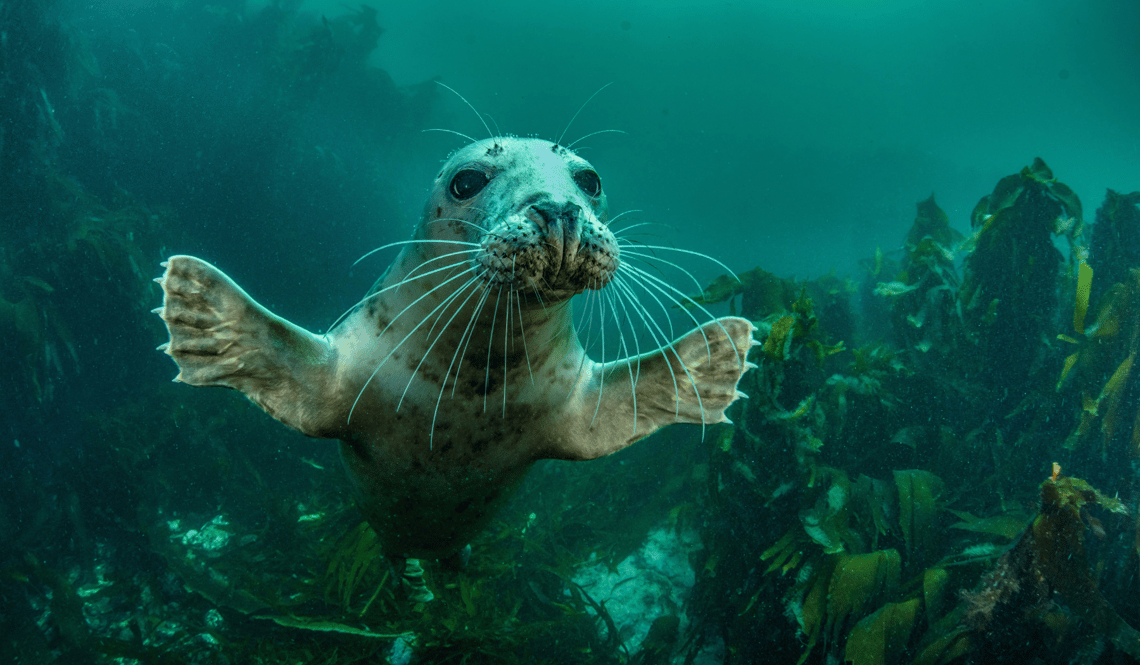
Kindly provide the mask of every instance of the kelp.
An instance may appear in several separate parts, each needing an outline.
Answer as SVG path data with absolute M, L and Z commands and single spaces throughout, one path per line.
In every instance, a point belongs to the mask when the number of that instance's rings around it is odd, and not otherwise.
M 849 660 L 857 652 L 864 662 L 876 662 L 885 644 L 906 646 L 915 627 L 915 611 L 923 610 L 928 623 L 940 616 L 949 578 L 942 568 L 923 570 L 921 585 L 906 594 L 916 596 L 908 599 L 900 593 L 903 559 L 897 549 L 863 551 L 867 532 L 875 533 L 874 538 L 900 536 L 911 553 L 917 543 L 931 551 L 930 532 L 935 531 L 934 520 L 941 509 L 936 502 L 942 491 L 942 482 L 935 475 L 919 470 L 896 471 L 894 497 L 885 492 L 891 485 L 863 476 L 852 485 L 841 471 L 829 470 L 832 482 L 811 511 L 801 514 L 802 529 L 792 529 L 759 556 L 761 561 L 770 561 L 764 573 L 786 575 L 800 565 L 803 570 L 785 600 L 807 642 L 801 662 L 806 659 L 816 644 L 847 644 Z M 872 515 L 868 523 L 858 524 L 849 515 Z M 852 505 L 848 511 L 848 495 Z
M 932 552 L 939 532 L 933 526 L 939 510 L 937 503 L 943 491 L 943 481 L 930 472 L 921 470 L 897 470 L 893 472 L 899 496 L 899 523 L 908 554 Z
M 885 604 L 873 613 L 863 619 L 852 629 L 845 646 L 845 660 L 855 665 L 884 665 L 901 661 L 900 657 L 909 642 L 919 617 L 922 603 L 921 599 L 916 598 L 905 602 Z
M 1133 454 L 1140 454 L 1140 407 L 1136 406 L 1140 390 L 1132 368 L 1140 349 L 1140 268 L 1131 270 L 1126 281 L 1112 285 L 1097 304 L 1094 322 L 1086 328 L 1085 323 L 1089 295 L 1094 278 L 1092 269 L 1082 262 L 1076 290 L 1073 321 L 1074 335 L 1058 335 L 1061 341 L 1076 345 L 1077 349 L 1065 358 L 1057 384 L 1058 392 L 1071 382 L 1080 395 L 1081 411 L 1080 423 L 1066 440 L 1066 445 L 1072 449 L 1095 432 L 1098 421 L 1102 454 L 1106 454 L 1110 445 L 1118 438 L 1124 439 Z
M 974 348 L 973 363 L 978 381 L 997 390 L 1022 390 L 1043 361 L 1038 340 L 1050 330 L 1057 305 L 1057 287 L 1064 258 L 1053 244 L 1053 236 L 1068 240 L 1072 265 L 1086 252 L 1081 245 L 1082 214 L 1080 201 L 1068 186 L 1055 179 L 1047 165 L 1039 158 L 1018 173 L 1003 178 L 989 195 L 982 197 L 972 213 L 973 234 L 970 238 L 958 300 L 965 323 L 965 338 Z
M 362 590 L 362 584 L 367 577 L 376 578 L 378 569 L 384 567 L 384 563 L 378 537 L 366 521 L 361 523 L 344 535 L 330 555 L 325 575 L 326 592 L 329 599 L 342 607 L 345 611 L 349 611 L 354 596 Z M 365 614 L 370 606 L 366 604 L 359 614 Z M 384 583 L 372 579 L 373 587 Z
M 910 352 L 945 354 L 953 350 L 956 341 L 953 337 L 955 318 L 960 316 L 955 307 L 955 295 L 960 285 L 955 265 L 955 252 L 962 239 L 962 235 L 950 227 L 948 215 L 936 204 L 933 193 L 929 199 L 917 203 L 917 214 L 904 244 L 904 256 L 898 272 L 893 274 L 894 281 L 877 283 L 874 295 L 890 299 L 895 340 L 899 347 Z M 919 357 L 914 362 L 924 362 Z
M 722 275 L 714 279 L 700 294 L 693 296 L 693 303 L 703 305 L 728 302 L 730 314 L 756 319 L 776 312 L 789 311 L 799 292 L 794 283 L 758 267 L 735 276 Z
M 1129 278 L 1129 270 L 1140 266 L 1140 191 L 1123 194 L 1107 188 L 1104 202 L 1096 211 L 1095 223 L 1092 227 L 1088 261 L 1100 277 L 1093 290 L 1092 297 L 1093 302 L 1098 301 L 1112 284 L 1126 282 Z
M 859 663 L 938 663 L 1000 659 L 1002 652 L 969 622 L 969 602 L 954 603 L 958 589 L 968 587 L 1003 555 L 1020 547 L 1035 519 L 1022 508 L 1032 485 L 1023 480 L 1026 452 L 1059 445 L 1082 418 L 1119 439 L 1127 437 L 1135 406 L 1129 346 L 1135 316 L 1125 284 L 1095 302 L 1096 282 L 1082 243 L 1080 201 L 1040 161 L 1001 181 L 975 210 L 973 236 L 960 243 L 932 198 L 922 202 L 897 264 L 881 251 L 863 264 L 873 281 L 863 292 L 892 308 L 896 344 L 845 345 L 850 352 L 819 356 L 808 342 L 828 338 L 828 324 L 786 304 L 758 320 L 762 344 L 754 353 L 760 368 L 746 376 L 748 401 L 740 404 L 735 433 L 721 438 L 710 463 L 710 493 L 719 514 L 705 530 L 715 573 L 700 577 L 693 606 L 724 631 L 730 649 L 756 654 L 746 645 L 763 643 L 781 612 L 777 597 L 801 634 L 800 661 L 841 658 Z M 900 574 L 890 593 L 869 592 L 869 574 L 846 575 L 891 550 L 898 557 Z M 713 600 L 732 593 L 741 599 L 736 612 L 720 611 Z M 1074 309 L 1065 312 L 1065 335 L 1054 315 L 1062 298 L 1070 298 Z M 1105 528 L 1087 514 L 1088 501 L 1077 510 L 1098 534 Z M 1126 588 L 1134 584 L 1116 560 L 1114 569 Z M 1064 613 L 1046 612 L 1041 621 L 1065 623 Z M 765 539 L 739 526 L 764 523 Z M 1069 242 L 1068 257 L 1055 250 L 1054 241 Z M 1118 429 L 1105 428 L 1102 421 L 1111 412 Z M 961 278 L 954 258 L 965 253 Z M 1121 631 L 1113 622 L 1101 623 L 1109 631 Z M 732 297 L 747 296 L 746 286 Z
M 1094 506 L 1121 515 L 1128 513 L 1119 500 L 1106 496 L 1081 479 L 1056 474 L 1041 484 L 1041 505 L 1037 516 L 1027 524 L 1023 518 L 1013 547 L 1004 552 L 974 591 L 964 592 L 958 605 L 947 608 L 953 583 L 944 564 L 954 565 L 950 559 L 925 570 L 916 578 L 902 584 L 899 552 L 890 549 L 858 555 L 829 555 L 810 564 L 792 590 L 791 607 L 806 641 L 801 664 L 818 644 L 842 644 L 845 661 L 874 665 L 909 662 L 931 665 L 951 662 L 972 653 L 988 661 L 1008 658 L 1009 651 L 1023 649 L 1021 658 L 1030 658 L 1035 648 L 1022 649 L 1026 635 L 1045 633 L 1055 638 L 1047 657 L 1084 651 L 1101 634 L 1122 652 L 1135 659 L 1140 653 L 1140 635 L 1105 599 L 1091 573 L 1083 536 L 1087 528 L 1103 535 L 1103 527 L 1087 510 Z M 1077 622 L 1063 619 L 1070 614 L 1092 625 L 1092 631 L 1080 629 Z M 1059 592 L 1065 604 L 1055 607 L 1049 593 Z M 999 534 L 1008 538 L 1011 525 L 1003 525 Z M 978 518 L 967 520 L 983 531 Z
M 66 321 L 53 301 L 54 287 L 38 277 L 8 274 L 0 274 L 0 334 L 7 340 L 6 344 L 11 351 L 10 360 L 20 363 L 19 372 L 31 388 L 30 392 L 38 403 L 50 402 L 54 398 L 57 383 L 74 372 L 79 362 L 71 326 Z
M 1090 568 L 1084 536 L 1087 529 L 1103 534 L 1103 526 L 1089 513 L 1089 508 L 1098 507 L 1111 513 L 1128 514 L 1121 502 L 1098 491 L 1084 480 L 1060 475 L 1056 464 L 1053 476 L 1041 483 L 1039 512 L 1012 549 L 1005 552 L 975 590 L 963 593 L 963 609 L 961 625 L 971 630 L 974 649 L 983 654 L 1002 653 L 1011 648 L 1023 648 L 1023 658 L 1030 659 L 1041 647 L 1031 646 L 1026 650 L 1024 635 L 1040 634 L 1049 636 L 1048 658 L 1063 662 L 1065 654 L 1087 653 L 1100 640 L 1106 638 L 1119 650 L 1133 659 L 1140 658 L 1140 635 L 1111 605 L 1101 592 Z
M 765 353 L 774 358 L 785 352 L 788 348 L 789 334 L 800 336 L 810 335 L 818 326 L 821 317 L 827 329 L 843 338 L 850 335 L 852 315 L 847 297 L 854 289 L 850 283 L 829 275 L 797 284 L 794 280 L 783 279 L 758 267 L 738 275 L 723 275 L 716 278 L 702 292 L 687 299 L 686 306 L 706 305 L 728 302 L 730 314 L 743 316 L 757 322 L 765 331 L 776 330 L 774 336 L 763 333 L 766 338 Z M 809 344 L 819 358 L 844 349 L 842 341 L 829 345 L 821 339 Z
M 977 533 L 998 536 L 1002 538 L 1011 540 L 1022 532 L 1030 517 L 1017 510 L 988 517 L 977 517 L 965 511 L 957 511 L 951 510 L 949 511 L 962 520 L 949 526 L 952 528 Z

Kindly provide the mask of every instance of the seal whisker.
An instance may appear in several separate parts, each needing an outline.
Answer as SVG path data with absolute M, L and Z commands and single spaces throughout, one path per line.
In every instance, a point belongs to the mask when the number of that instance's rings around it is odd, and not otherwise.
M 531 286 L 533 292 L 544 312 L 546 311 L 546 305 L 541 293 L 538 289 L 536 284 L 532 283 Z M 546 283 L 545 277 L 543 277 L 543 282 Z
M 644 209 L 629 209 L 621 212 L 617 214 L 610 218 L 610 222 L 616 221 L 627 215 L 638 213 L 645 212 Z
M 487 124 L 482 115 L 477 110 L 468 100 L 455 90 L 449 86 L 437 80 L 436 83 L 445 88 L 454 94 L 476 114 L 487 131 L 489 136 L 496 145 L 498 142 L 498 137 L 492 133 L 490 128 Z
M 396 411 L 398 411 L 412 383 L 419 373 L 420 368 L 426 360 L 436 343 L 440 340 L 456 317 L 475 294 L 479 292 L 477 287 L 464 300 L 456 309 L 451 317 L 425 351 L 423 356 L 410 377 L 396 406 Z M 446 382 L 456 358 L 454 353 L 452 359 L 442 378 L 440 391 L 434 411 L 431 427 L 429 433 L 429 451 L 434 449 L 434 435 L 439 406 L 446 388 Z M 459 296 L 469 286 L 478 282 L 477 276 L 470 280 L 454 293 L 455 298 L 448 298 L 452 304 Z M 467 335 L 471 328 L 471 323 L 474 319 L 474 315 L 464 332 L 463 337 Z M 456 346 L 456 355 L 461 347 L 463 336 Z M 436 322 L 445 314 L 442 310 Z M 446 300 L 440 307 L 450 304 Z M 458 369 L 457 371 L 455 384 L 458 382 Z
M 666 354 L 670 349 L 686 373 L 692 379 L 680 356 L 673 347 L 674 342 L 671 336 L 667 337 L 656 321 L 650 316 L 643 306 L 633 308 L 637 312 L 655 340 L 664 339 L 664 342 L 658 342 L 661 346 L 661 353 Z M 680 389 L 676 374 L 670 361 L 667 366 L 673 381 L 675 394 L 675 418 L 679 418 L 680 412 Z M 638 303 L 629 283 L 624 280 L 619 281 L 615 279 L 616 285 L 625 292 L 632 303 Z M 702 418 L 703 427 L 704 413 L 703 406 L 701 406 Z M 700 397 L 698 392 L 697 397 L 700 405 Z M 694 382 L 694 391 L 697 386 Z M 652 331 L 656 328 L 656 333 Z
M 631 398 L 633 410 L 633 425 L 631 437 L 636 437 L 637 431 L 637 395 L 636 391 L 638 379 L 640 378 L 640 356 L 637 336 L 631 325 L 631 333 L 634 339 L 637 370 L 635 377 L 634 363 L 627 364 L 631 383 Z M 620 292 L 612 292 L 607 296 L 611 303 L 611 307 L 615 312 L 615 321 L 617 308 L 613 303 L 619 303 L 628 322 L 629 314 L 620 296 Z M 628 348 L 623 330 L 619 320 L 618 325 L 620 348 L 623 354 L 628 355 Z
M 352 265 L 352 268 L 369 257 L 385 249 L 397 246 L 419 244 L 429 244 L 440 243 L 466 245 L 474 249 L 466 251 L 475 251 L 480 247 L 479 243 L 467 241 L 436 239 L 412 239 L 402 241 L 394 242 L 383 245 L 368 252 L 355 261 Z
M 647 307 L 641 304 L 632 287 L 631 281 L 628 276 L 616 276 L 614 280 L 615 285 L 628 303 L 631 310 L 637 313 L 643 324 L 643 329 L 648 333 L 654 344 L 662 346 L 669 342 L 671 337 L 664 334 L 663 330 L 658 327 L 657 331 L 649 323 L 652 319 Z
M 600 298 L 600 291 L 595 288 L 596 282 L 596 278 L 592 278 L 589 282 L 590 287 L 585 294 L 586 299 L 584 309 L 584 319 L 582 327 L 586 332 L 586 338 L 583 344 L 584 351 L 588 354 L 593 347 L 595 342 L 594 337 L 595 331 L 594 318 L 597 307 L 597 299 Z
M 432 263 L 453 257 L 477 251 L 476 249 L 469 249 L 444 254 L 425 260 L 408 272 L 406 276 L 398 282 L 384 289 L 399 289 L 399 287 L 432 274 L 458 266 L 464 265 L 462 261 L 456 261 L 432 270 L 429 272 L 418 275 L 415 273 L 422 268 Z M 377 282 L 378 285 L 384 279 L 383 276 Z
M 461 137 L 467 140 L 472 143 L 477 141 L 471 137 L 467 135 L 454 130 L 447 129 L 441 128 L 429 128 L 421 130 L 423 133 L 430 132 L 443 132 L 453 134 Z
M 514 293 L 518 303 L 516 308 L 518 315 L 520 326 L 520 337 L 522 340 L 522 344 L 530 378 L 533 386 L 535 383 L 534 374 L 530 359 L 529 352 L 527 348 L 525 327 L 522 313 L 521 294 L 516 289 Z
M 605 371 L 598 373 L 599 380 L 598 397 L 595 412 L 588 427 L 592 428 L 600 411 L 605 382 Z M 604 304 L 600 303 L 601 299 L 599 298 L 600 307 L 599 308 L 601 312 L 599 330 L 600 330 L 601 348 L 600 355 L 604 365 L 605 357 L 605 311 Z
M 659 291 L 671 299 L 681 309 L 687 312 L 696 325 L 701 325 L 694 315 L 675 298 L 669 295 L 669 290 L 677 294 L 691 305 L 697 308 L 712 320 L 717 320 L 709 310 L 679 289 L 646 271 L 626 263 L 622 266 L 634 274 L 639 274 L 650 281 Z M 718 324 L 731 343 L 735 351 L 739 351 L 736 346 L 731 336 L 722 324 Z M 711 360 L 711 348 L 709 352 Z M 708 340 L 706 334 L 706 345 Z
M 508 368 L 507 363 L 508 353 L 508 341 L 512 324 L 511 313 L 513 286 L 508 288 L 507 307 L 507 312 L 504 321 L 504 339 L 503 362 L 503 398 L 502 417 L 506 418 L 507 391 L 507 378 Z
M 667 350 L 672 352 L 685 375 L 689 380 L 701 414 L 702 440 L 704 440 L 707 425 L 703 400 L 700 394 L 697 381 L 676 349 L 677 339 L 670 339 L 662 350 L 663 354 Z M 670 364 L 670 373 L 673 374 L 674 381 L 676 405 L 675 410 L 675 418 L 679 419 L 680 411 L 680 402 L 679 387 L 676 381 L 676 377 Z M 648 317 L 649 324 L 657 328 L 663 333 L 656 321 Z M 708 339 L 702 328 L 698 328 L 702 333 L 708 346 Z M 730 334 L 728 339 L 732 340 Z M 727 330 L 724 334 L 728 335 Z
M 495 126 L 495 137 L 502 136 L 500 129 L 492 115 L 488 113 L 484 114 L 486 118 L 490 119 L 491 123 Z
M 574 121 L 585 107 L 601 92 L 612 84 L 611 82 L 604 85 L 592 94 L 578 109 L 567 124 L 562 132 L 554 143 L 556 145 L 560 145 L 566 133 Z
M 486 296 L 489 292 L 488 288 L 484 285 L 483 294 L 464 331 L 453 355 L 450 363 L 442 378 L 440 392 L 434 409 L 429 440 L 429 450 L 433 450 L 434 442 L 434 435 L 439 409 L 446 387 L 446 382 L 458 357 L 462 363 L 460 352 L 462 348 L 465 352 L 466 345 L 462 342 L 473 330 L 472 326 L 486 300 Z M 425 352 L 423 357 L 417 366 L 414 374 L 418 374 L 419 368 L 430 353 L 431 350 L 450 326 L 451 323 L 475 294 L 480 292 L 477 287 L 460 305 L 436 338 Z M 459 378 L 459 368 L 456 366 L 456 374 L 453 383 L 453 394 Z M 405 388 L 405 394 L 412 383 L 410 379 L 408 384 Z
M 445 312 L 441 311 L 435 318 L 431 326 L 428 330 L 425 336 L 430 337 L 432 336 L 443 317 Z M 465 289 L 473 283 L 481 280 L 483 274 L 477 272 L 470 280 L 457 289 L 457 292 Z M 441 309 L 440 307 L 447 304 L 446 300 L 443 302 L 426 315 L 425 319 L 431 316 Z M 441 336 L 450 324 L 450 321 L 440 329 Z M 456 292 L 452 296 L 458 297 Z
M 654 261 L 666 264 L 685 274 L 695 285 L 698 291 L 703 292 L 704 288 L 698 280 L 686 269 L 677 263 L 663 258 L 634 252 L 625 251 L 622 256 L 631 256 L 652 266 Z M 650 258 L 654 259 L 651 262 Z
M 410 272 L 409 276 L 396 283 L 370 293 L 356 303 L 337 318 L 327 329 L 326 333 L 333 328 L 358 308 L 370 300 L 413 281 L 424 278 L 439 272 L 452 269 L 463 264 L 453 263 L 432 270 L 426 273 L 411 278 L 411 274 L 421 267 L 431 262 L 452 256 L 469 252 L 474 250 L 464 250 L 433 258 L 417 266 Z
M 647 249 L 654 249 L 680 252 L 700 257 L 717 264 L 728 272 L 734 278 L 740 281 L 739 277 L 724 263 L 706 254 L 692 250 L 690 250 L 662 245 L 655 245 L 639 244 L 638 246 Z
M 467 349 L 474 335 L 474 324 L 481 314 L 489 296 L 491 290 L 489 285 L 485 284 L 483 293 L 472 314 L 460 342 L 457 346 L 456 353 L 460 354 L 460 346 L 462 349 L 462 353 L 459 357 L 459 363 L 455 369 L 455 379 L 453 383 L 452 397 L 454 398 L 459 381 L 459 375 L 466 355 Z M 441 397 L 446 385 L 446 381 L 448 374 L 445 374 L 441 387 Z M 451 363 L 455 362 L 454 355 Z
M 595 294 L 601 293 L 593 286 L 597 283 L 595 279 L 590 279 L 591 288 L 585 293 L 586 301 L 584 306 L 585 312 L 585 319 L 582 326 L 586 333 L 586 337 L 583 348 L 587 355 L 592 348 L 594 333 L 594 329 L 593 320 L 595 308 Z
M 629 309 L 633 304 L 627 305 L 626 298 L 624 292 L 619 289 L 609 295 L 621 307 L 626 323 L 630 330 L 633 339 L 634 353 L 637 368 L 636 377 L 631 380 L 635 389 L 640 376 L 641 364 L 640 338 L 634 325 Z
M 644 226 L 655 225 L 655 222 L 639 222 L 613 231 L 619 245 L 631 245 L 637 242 L 628 238 L 623 235 L 634 229 Z M 639 245 L 642 243 L 636 243 Z
M 697 326 L 701 325 L 700 321 L 693 315 L 689 309 L 682 306 L 680 301 L 671 294 L 662 284 L 680 294 L 698 307 L 712 319 L 716 319 L 708 311 L 679 290 L 675 289 L 659 278 L 643 270 L 627 265 L 632 277 L 659 303 L 668 317 L 668 312 L 663 303 L 652 294 L 651 287 L 673 303 L 680 309 L 686 313 Z M 710 343 L 702 328 L 702 333 L 705 337 L 706 345 L 710 360 L 712 355 Z
M 484 402 L 484 412 L 487 412 L 487 401 L 490 388 L 490 361 L 493 343 L 494 328 L 496 323 L 499 306 L 499 302 L 502 294 L 503 285 L 500 285 L 497 293 L 495 306 L 493 312 L 491 328 L 488 334 L 488 340 L 487 359 L 485 365 Z
M 388 359 L 426 322 L 434 310 L 419 323 L 393 347 L 387 355 L 376 367 L 362 386 L 349 411 L 346 423 L 350 423 L 355 409 L 368 386 Z M 425 298 L 455 280 L 475 271 L 474 266 L 464 271 L 447 279 L 423 294 L 393 317 L 377 337 L 381 338 L 392 326 L 398 318 Z M 445 299 L 436 309 L 442 306 L 449 300 Z M 451 294 L 448 298 L 452 297 L 456 294 Z
M 584 312 L 580 315 L 583 320 L 581 329 L 586 330 L 586 343 L 582 345 L 582 353 L 580 356 L 578 369 L 574 381 L 569 383 L 568 389 L 566 397 L 569 398 L 573 392 L 581 377 L 586 362 L 589 358 L 589 344 L 593 334 L 593 328 L 592 324 L 593 316 L 593 298 L 599 291 L 592 288 L 596 281 L 592 278 L 589 282 L 590 287 L 585 294 L 586 300 L 583 306 Z
M 479 290 L 475 288 L 459 305 L 428 346 L 420 360 L 417 364 L 398 401 L 395 410 L 399 411 L 408 390 L 418 374 L 420 369 L 434 347 L 446 332 L 455 318 L 462 311 L 464 307 Z M 427 336 L 430 337 L 436 326 L 446 313 L 446 308 L 457 301 L 461 295 L 470 286 L 479 282 L 479 277 L 475 276 L 470 279 L 452 294 L 451 294 L 432 311 L 425 320 L 437 311 L 440 312 Z M 445 386 L 447 373 L 445 373 L 443 381 Z
M 646 280 L 644 271 L 640 271 L 634 267 L 624 263 L 621 269 L 628 274 L 630 286 L 637 285 L 644 289 L 645 293 L 655 300 L 665 316 L 669 327 L 669 333 L 667 339 L 674 339 L 675 333 L 672 318 L 669 313 L 669 310 L 653 291 L 648 288 L 647 284 L 651 283 Z
M 488 229 L 472 221 L 458 218 L 446 217 L 441 217 L 430 220 L 424 224 L 429 224 L 443 222 L 456 222 L 468 225 L 472 227 L 481 233 L 486 233 Z M 475 245 L 479 243 L 471 243 Z
M 636 213 L 645 212 L 641 209 L 630 209 L 617 214 L 607 220 L 607 226 L 611 225 L 615 222 L 619 220 L 624 216 Z
M 572 150 L 574 146 L 583 140 L 593 136 L 605 133 L 619 133 L 626 134 L 626 131 L 615 129 L 603 129 L 591 133 L 581 137 L 565 147 Z

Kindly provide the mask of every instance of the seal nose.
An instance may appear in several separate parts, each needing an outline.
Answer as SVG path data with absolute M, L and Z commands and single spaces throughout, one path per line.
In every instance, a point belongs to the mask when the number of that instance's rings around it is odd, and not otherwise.
M 541 219 L 545 233 L 553 251 L 551 257 L 558 261 L 553 267 L 552 274 L 557 275 L 564 266 L 572 265 L 573 257 L 577 254 L 579 243 L 580 221 L 582 208 L 573 202 L 557 203 L 549 201 L 540 201 L 531 206 L 532 213 Z M 561 252 L 557 251 L 560 245 Z
M 563 237 L 577 236 L 579 220 L 581 209 L 579 205 L 569 202 L 560 204 L 547 201 L 532 204 L 531 208 L 536 212 L 545 224 L 548 233 L 556 233 L 560 230 Z

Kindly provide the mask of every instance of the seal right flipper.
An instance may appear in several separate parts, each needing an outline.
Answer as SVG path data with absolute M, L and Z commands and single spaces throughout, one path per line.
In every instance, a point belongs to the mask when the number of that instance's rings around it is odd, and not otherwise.
M 163 287 L 163 306 L 155 310 L 168 327 L 170 342 L 158 347 L 174 359 L 181 371 L 175 380 L 196 386 L 223 386 L 239 390 L 277 420 L 310 436 L 338 438 L 346 420 L 339 391 L 333 389 L 336 352 L 326 339 L 309 332 L 273 314 L 252 299 L 226 275 L 210 264 L 195 257 L 180 255 L 165 261 L 165 275 L 155 280 Z
M 657 351 L 596 367 L 589 386 L 576 397 L 575 407 L 559 426 L 566 436 L 556 437 L 546 455 L 557 459 L 588 460 L 613 453 L 669 424 L 688 423 L 707 425 L 729 421 L 724 412 L 741 394 L 736 387 L 744 373 L 756 366 L 746 360 L 749 351 L 756 343 L 751 334 L 756 330 L 750 321 L 737 317 L 724 317 L 705 324 Z

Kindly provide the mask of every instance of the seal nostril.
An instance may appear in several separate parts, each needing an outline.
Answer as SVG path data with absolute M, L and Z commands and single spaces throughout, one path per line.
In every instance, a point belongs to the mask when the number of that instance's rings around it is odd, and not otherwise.
M 555 224 L 576 228 L 581 211 L 581 207 L 574 203 L 568 202 L 560 204 L 549 202 L 540 202 L 532 205 L 531 209 L 537 213 L 548 227 Z

